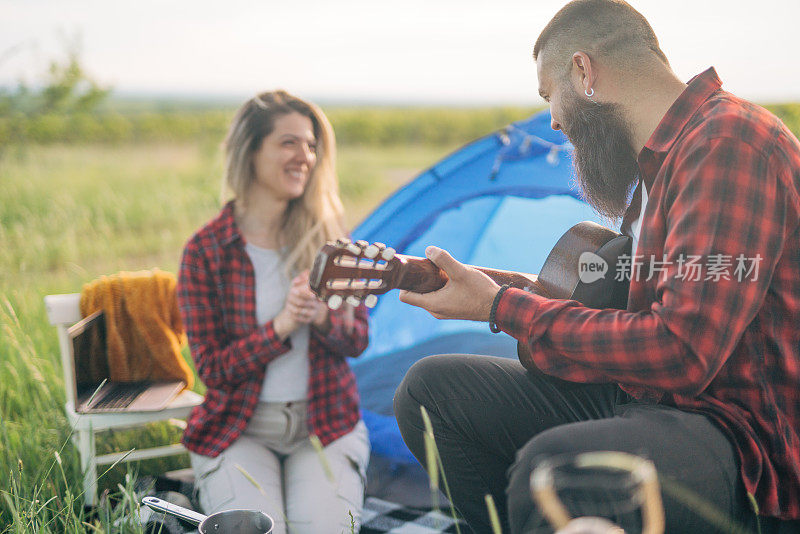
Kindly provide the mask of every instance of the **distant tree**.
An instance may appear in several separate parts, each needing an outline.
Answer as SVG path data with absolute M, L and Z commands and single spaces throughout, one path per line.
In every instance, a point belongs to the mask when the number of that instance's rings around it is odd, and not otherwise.
M 15 87 L 7 88 L 0 87 L 0 157 L 3 145 L 10 144 L 24 145 L 28 140 L 28 133 L 31 127 L 40 132 L 42 125 L 62 124 L 68 117 L 78 114 L 89 114 L 97 111 L 111 92 L 111 88 L 102 86 L 85 71 L 80 59 L 80 47 L 77 38 L 65 41 L 66 53 L 64 57 L 51 60 L 47 69 L 33 86 L 27 84 L 24 80 L 20 80 Z M 15 47 L 0 54 L 0 63 L 21 48 Z
M 77 47 L 72 47 L 68 52 L 66 61 L 60 62 L 54 60 L 50 62 L 47 76 L 39 97 L 39 106 L 36 111 L 41 114 L 52 113 L 61 113 L 90 112 L 95 111 L 110 93 L 111 89 L 102 87 L 86 73 L 80 62 Z

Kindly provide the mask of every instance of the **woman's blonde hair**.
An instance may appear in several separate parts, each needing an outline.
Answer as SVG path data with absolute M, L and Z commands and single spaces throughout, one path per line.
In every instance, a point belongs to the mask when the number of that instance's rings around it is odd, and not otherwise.
M 335 139 L 332 127 L 320 108 L 281 90 L 259 94 L 246 102 L 236 113 L 224 143 L 226 156 L 223 198 L 229 198 L 231 194 L 238 206 L 244 209 L 247 205 L 247 192 L 255 178 L 253 156 L 260 148 L 265 137 L 272 133 L 276 118 L 296 112 L 309 118 L 312 123 L 317 143 L 317 160 L 301 197 L 289 201 L 280 229 L 279 242 L 282 248 L 286 250 L 286 264 L 288 272 L 295 273 L 311 267 L 317 250 L 326 242 L 345 235 L 342 204 L 338 192 L 338 182 L 335 165 L 336 154 Z

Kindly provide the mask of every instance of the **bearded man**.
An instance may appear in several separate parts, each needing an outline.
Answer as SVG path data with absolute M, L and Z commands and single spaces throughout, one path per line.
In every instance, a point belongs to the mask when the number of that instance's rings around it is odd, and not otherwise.
M 430 246 L 425 254 L 450 276 L 445 288 L 429 294 L 401 293 L 402 301 L 425 308 L 438 318 L 484 320 L 526 344 L 532 356 L 526 368 L 513 360 L 480 356 L 442 355 L 423 359 L 411 368 L 395 395 L 395 411 L 405 442 L 420 461 L 425 459 L 421 405 L 429 414 L 455 506 L 476 532 L 491 532 L 483 495 L 492 494 L 506 532 L 546 532 L 546 523 L 532 501 L 529 480 L 538 459 L 565 453 L 618 450 L 652 459 L 662 482 L 688 490 L 689 499 L 662 490 L 667 532 L 716 532 L 718 527 L 701 508 L 701 500 L 729 520 L 754 530 L 757 521 L 762 532 L 800 532 L 800 184 L 800 143 L 774 115 L 723 90 L 713 67 L 684 83 L 675 76 L 647 20 L 627 3 L 616 0 L 577 0 L 566 5 L 545 27 L 534 48 L 541 95 L 549 102 L 553 128 L 563 130 L 574 146 L 575 171 L 586 198 L 601 214 L 622 218 L 621 231 L 633 237 L 635 256 L 645 260 L 640 275 L 631 278 L 627 310 L 589 309 L 575 301 L 555 300 L 498 285 L 481 272 L 458 263 L 447 252 Z M 709 267 L 727 259 L 730 271 L 684 276 L 691 257 Z M 732 267 L 747 258 L 747 277 Z

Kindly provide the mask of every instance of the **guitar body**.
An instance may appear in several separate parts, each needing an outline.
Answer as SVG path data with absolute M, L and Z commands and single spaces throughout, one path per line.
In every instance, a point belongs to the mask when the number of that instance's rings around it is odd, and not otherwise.
M 616 232 L 592 222 L 582 222 L 574 226 L 561 237 L 546 259 L 538 279 L 550 298 L 575 300 L 587 307 L 599 309 L 625 309 L 627 305 L 629 282 L 629 276 L 617 276 L 616 270 L 620 256 L 631 254 L 632 241 L 630 237 Z M 582 282 L 580 275 L 581 261 L 581 255 L 590 251 L 604 260 L 608 268 L 604 276 L 590 283 Z M 517 347 L 519 360 L 528 370 L 536 370 L 528 346 L 519 340 Z
M 629 276 L 618 276 L 617 270 L 619 256 L 631 254 L 632 239 L 592 222 L 584 221 L 574 226 L 563 235 L 552 249 L 538 275 L 476 267 L 501 285 L 505 284 L 550 298 L 575 300 L 588 307 L 600 309 L 607 308 L 625 309 L 627 305 Z M 369 306 L 377 302 L 376 296 L 392 289 L 402 289 L 423 293 L 438 290 L 447 283 L 447 275 L 428 259 L 397 254 L 385 245 L 341 240 L 335 244 L 327 244 L 319 251 L 309 277 L 311 289 L 333 308 L 338 308 L 345 300 L 354 306 L 363 301 Z M 524 367 L 534 370 L 535 366 L 525 345 L 521 341 L 518 345 L 518 355 Z
M 538 277 L 540 282 L 551 298 L 577 300 L 587 307 L 624 309 L 627 305 L 628 287 L 628 279 L 624 276 L 622 281 L 617 281 L 615 269 L 620 255 L 630 255 L 632 242 L 631 238 L 592 222 L 581 222 L 571 228 L 558 241 L 546 259 Z M 580 275 L 581 256 L 589 251 L 604 260 L 609 269 L 602 278 L 590 283 L 582 283 Z

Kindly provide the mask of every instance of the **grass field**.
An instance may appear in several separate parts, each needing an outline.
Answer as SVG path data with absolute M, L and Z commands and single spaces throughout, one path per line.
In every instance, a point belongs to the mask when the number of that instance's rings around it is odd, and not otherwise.
M 158 267 L 175 273 L 184 241 L 219 209 L 221 157 L 217 144 L 185 143 L 181 144 L 36 146 L 5 152 L 0 164 L 0 313 L 0 532 L 30 532 L 139 531 L 135 525 L 111 525 L 126 515 L 133 503 L 125 502 L 127 466 L 118 466 L 100 480 L 100 487 L 113 493 L 124 503 L 113 512 L 107 507 L 91 520 L 81 509 L 81 475 L 77 453 L 68 440 L 70 432 L 63 414 L 64 389 L 54 328 L 47 323 L 42 298 L 49 293 L 79 292 L 83 284 L 105 273 Z M 422 169 L 452 150 L 453 146 L 351 147 L 339 147 L 339 169 L 342 193 L 350 227 L 362 219 L 379 201 Z M 175 430 L 165 425 L 152 425 L 146 433 L 116 432 L 103 434 L 98 440 L 99 453 L 110 451 L 111 445 L 124 449 L 162 443 L 176 437 Z M 186 457 L 142 462 L 132 467 L 144 475 L 188 466 Z

